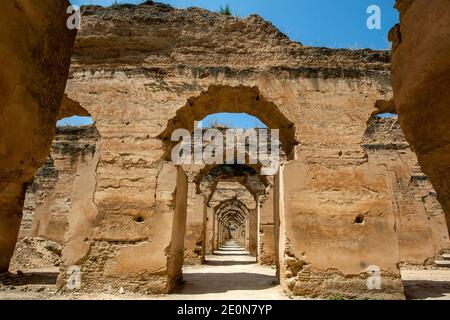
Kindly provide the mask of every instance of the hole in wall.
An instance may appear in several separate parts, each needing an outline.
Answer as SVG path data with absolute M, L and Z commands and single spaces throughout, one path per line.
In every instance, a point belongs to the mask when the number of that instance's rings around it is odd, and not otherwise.
M 364 224 L 365 220 L 365 218 L 363 214 L 358 214 L 355 219 L 354 222 L 354 224 Z
M 140 216 L 135 216 L 134 219 L 136 222 L 141 223 L 145 221 L 144 217 Z

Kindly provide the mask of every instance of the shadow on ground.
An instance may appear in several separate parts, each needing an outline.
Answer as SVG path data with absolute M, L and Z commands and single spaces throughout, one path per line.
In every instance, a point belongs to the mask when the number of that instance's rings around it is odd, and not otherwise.
M 229 261 L 215 260 L 217 261 L 211 260 L 206 260 L 204 264 L 204 265 L 215 266 L 225 266 L 244 265 L 248 265 L 255 264 L 255 262 L 253 261 Z
M 175 293 L 180 294 L 197 294 L 218 293 L 222 293 L 234 290 L 263 290 L 277 286 L 277 282 L 276 277 L 267 275 L 252 273 L 190 273 L 183 275 L 184 281 L 183 286 Z
M 0 274 L 0 284 L 7 286 L 36 285 L 34 284 L 41 285 L 53 285 L 57 283 L 58 272 L 28 272 L 16 274 L 7 272 L 9 273 Z
M 424 299 L 449 298 L 450 294 L 450 281 L 441 281 L 419 280 L 407 280 L 403 281 L 404 287 L 404 292 L 407 300 Z

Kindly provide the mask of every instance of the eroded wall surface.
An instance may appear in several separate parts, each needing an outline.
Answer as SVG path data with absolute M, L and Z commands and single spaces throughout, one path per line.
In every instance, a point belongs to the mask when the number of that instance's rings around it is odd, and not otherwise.
M 368 50 L 357 51 L 310 48 L 291 42 L 270 24 L 255 16 L 241 20 L 212 13 L 200 9 L 176 10 L 163 5 L 146 4 L 139 6 L 120 6 L 112 8 L 88 7 L 84 9 L 83 28 L 79 33 L 67 91 L 68 97 L 76 101 L 92 115 L 102 139 L 96 171 L 96 184 L 93 197 L 97 212 L 83 245 L 72 243 L 71 250 L 88 244 L 92 248 L 76 263 L 92 275 L 85 280 L 84 288 L 103 287 L 102 282 L 109 280 L 116 286 L 133 289 L 133 278 L 146 289 L 145 281 L 164 273 L 163 262 L 170 244 L 171 229 L 163 226 L 163 221 L 171 221 L 174 215 L 160 210 L 157 203 L 158 183 L 167 150 L 159 137 L 178 110 L 186 105 L 189 99 L 209 90 L 209 94 L 201 102 L 202 114 L 215 111 L 214 106 L 253 114 L 270 125 L 282 118 L 257 110 L 262 98 L 274 104 L 281 114 L 293 124 L 283 131 L 295 130 L 298 143 L 294 163 L 303 167 L 304 171 L 290 175 L 295 178 L 295 185 L 304 188 L 307 194 L 318 194 L 320 199 L 302 198 L 302 203 L 311 200 L 311 204 L 329 212 L 337 206 L 343 211 L 354 211 L 354 199 L 365 195 L 371 200 L 371 192 L 364 189 L 364 177 L 369 175 L 365 153 L 360 144 L 376 101 L 391 97 L 387 53 Z M 389 231 L 381 244 L 376 244 L 376 252 L 382 252 L 385 264 L 375 260 L 398 282 L 393 291 L 398 293 L 402 291 L 396 264 L 399 260 L 395 232 Z M 327 261 L 346 277 L 353 276 L 358 280 L 363 269 L 352 254 L 343 262 L 347 247 L 339 251 L 327 251 Z M 142 254 L 142 242 L 153 243 L 152 252 L 154 260 L 161 261 L 160 269 L 155 269 L 152 263 L 134 263 Z M 350 243 L 355 239 L 346 233 L 323 233 L 324 241 Z M 382 210 L 391 199 L 358 203 L 363 211 L 374 207 Z M 379 229 L 393 230 L 393 217 L 380 217 Z M 124 260 L 118 258 L 127 251 L 127 264 L 133 264 L 132 272 L 120 267 L 120 275 L 113 273 Z M 333 188 L 341 188 L 342 203 L 334 204 Z M 95 263 L 92 257 L 101 253 L 100 248 L 106 252 L 102 263 Z M 311 227 L 322 229 L 324 221 L 313 218 Z M 312 176 L 318 176 L 308 192 L 308 184 L 301 184 Z M 360 237 L 379 239 L 379 234 L 367 234 Z M 294 254 L 301 257 L 302 251 L 294 246 Z M 107 279 L 95 282 L 96 273 Z M 294 229 L 298 225 L 289 219 L 290 224 Z M 291 214 L 295 220 L 300 212 Z M 329 200 L 329 208 L 322 207 Z M 297 205 L 294 194 L 292 204 Z
M 197 188 L 196 184 L 191 182 L 188 186 L 188 197 L 187 218 L 185 242 L 184 244 L 185 248 L 184 264 L 202 264 L 204 256 L 203 252 L 204 230 L 204 197 L 202 194 L 197 194 Z
M 393 30 L 394 52 L 392 68 L 395 106 L 407 139 L 418 156 L 420 164 L 437 190 L 437 195 L 420 171 L 407 143 L 394 134 L 399 131 L 396 123 L 373 122 L 376 101 L 392 98 L 387 53 L 369 50 L 338 50 L 306 47 L 291 41 L 269 23 L 254 15 L 242 20 L 197 9 L 177 10 L 165 5 L 148 2 L 139 6 L 87 7 L 83 9 L 83 26 L 78 38 L 66 93 L 68 101 L 93 116 L 102 139 L 96 142 L 92 160 L 78 162 L 72 190 L 55 192 L 56 198 L 70 199 L 70 205 L 45 200 L 38 194 L 29 197 L 28 214 L 33 206 L 47 208 L 41 213 L 35 212 L 36 230 L 61 230 L 62 223 L 41 229 L 50 221 L 60 221 L 67 217 L 60 285 L 64 286 L 67 267 L 79 265 L 83 273 L 82 289 L 93 290 L 123 287 L 127 290 L 160 293 L 170 291 L 180 279 L 185 218 L 192 236 L 188 245 L 192 252 L 198 248 L 198 223 L 205 214 L 204 201 L 183 178 L 183 188 L 177 186 L 181 171 L 167 160 L 168 144 L 160 137 L 177 116 L 192 122 L 211 112 L 246 112 L 285 132 L 295 132 L 295 139 L 284 135 L 283 146 L 293 150 L 275 194 L 283 199 L 272 199 L 283 219 L 282 225 L 270 219 L 270 200 L 261 207 L 260 244 L 261 258 L 273 257 L 267 237 L 272 232 L 284 242 L 273 244 L 275 257 L 281 247 L 280 279 L 295 295 L 326 296 L 338 293 L 350 296 L 391 298 L 402 296 L 402 286 L 398 269 L 398 262 L 422 263 L 429 259 L 448 237 L 436 195 L 448 217 L 449 145 L 448 128 L 449 43 L 448 39 L 449 7 L 447 1 L 399 0 L 397 6 L 401 14 L 401 26 Z M 3 62 L 0 72 L 2 99 L 0 147 L 0 195 L 2 214 L 0 225 L 0 269 L 6 269 L 17 232 L 25 190 L 24 186 L 47 156 L 67 74 L 68 59 L 74 34 L 65 28 L 67 2 L 42 1 L 37 5 L 28 0 L 3 3 L 1 10 L 13 19 L 2 19 L 0 36 Z M 58 184 L 73 178 L 73 170 L 66 157 L 47 162 L 48 180 L 36 178 L 42 189 L 57 190 Z M 372 291 L 367 286 L 368 271 L 379 267 L 382 279 L 382 290 Z M 58 160 L 64 174 L 55 180 L 53 167 Z M 59 240 L 63 235 L 37 231 Z M 24 222 L 24 230 L 31 227 L 28 217 Z M 186 199 L 187 208 L 177 193 Z M 17 36 L 14 42 L 8 38 L 13 34 Z
M 450 110 L 450 97 L 448 93 L 450 85 L 450 60 L 447 55 L 450 50 L 450 6 L 448 1 L 444 0 L 431 1 L 421 0 L 396 0 L 396 6 L 400 13 L 400 25 L 391 30 L 390 37 L 393 42 L 392 73 L 395 106 L 400 117 L 401 126 L 405 133 L 406 138 L 418 156 L 421 167 L 434 186 L 447 218 L 447 225 L 450 226 Z
M 260 207 L 260 219 L 259 230 L 258 230 L 260 234 L 258 262 L 262 264 L 271 265 L 275 265 L 276 263 L 275 241 L 274 224 L 274 211 L 273 194 L 273 190 L 270 190 L 268 194 L 263 201 Z
M 22 214 L 22 208 L 26 189 L 24 183 L 31 180 L 48 155 L 54 132 L 56 119 L 61 103 L 68 74 L 69 66 L 76 32 L 68 29 L 66 23 L 68 16 L 66 12 L 69 2 L 65 0 L 61 1 L 45 0 L 41 1 L 25 0 L 1 1 L 0 6 L 0 58 L 2 62 L 0 66 L 0 229 L 0 272 L 7 271 L 17 238 Z
M 383 297 L 402 296 L 402 286 L 397 264 L 400 260 L 394 215 L 391 208 L 392 198 L 383 168 L 372 168 L 361 143 L 377 100 L 388 100 L 392 95 L 389 76 L 389 53 L 367 50 L 352 51 L 305 47 L 289 40 L 270 24 L 255 15 L 242 20 L 197 9 L 177 10 L 164 5 L 147 3 L 139 6 L 116 6 L 112 8 L 86 7 L 73 61 L 66 93 L 92 115 L 102 139 L 95 166 L 90 167 L 94 184 L 79 196 L 78 207 L 88 207 L 80 216 L 72 205 L 64 252 L 65 266 L 79 265 L 85 275 L 82 285 L 85 290 L 103 289 L 107 283 L 115 287 L 156 293 L 169 291 L 167 260 L 171 245 L 176 183 L 176 172 L 167 161 L 167 144 L 159 138 L 180 109 L 184 107 L 183 116 L 190 123 L 211 112 L 246 112 L 258 117 L 270 126 L 279 126 L 283 133 L 295 132 L 295 141 L 288 136 L 283 142 L 288 149 L 296 145 L 285 175 L 286 234 L 291 262 L 308 254 L 310 273 L 302 273 L 302 285 L 316 290 L 295 289 L 293 293 L 310 295 L 329 294 L 346 288 L 349 294 L 379 296 L 379 292 L 368 291 L 366 285 L 366 264 L 378 264 L 387 282 L 382 291 Z M 352 223 L 360 212 L 375 223 L 365 228 Z M 322 246 L 310 246 L 314 238 L 304 239 L 302 234 L 316 229 Z M 283 268 L 281 279 L 287 285 L 287 271 Z M 314 249 L 305 253 L 304 244 Z M 198 102 L 190 99 L 202 95 Z
M 25 199 L 22 222 L 19 234 L 19 239 L 26 237 L 40 237 L 61 243 L 63 243 L 67 225 L 67 218 L 72 203 L 73 185 L 80 165 L 90 161 L 94 158 L 96 146 L 99 136 L 97 131 L 93 125 L 80 127 L 57 127 L 55 138 L 52 144 L 50 155 L 45 164 L 39 169 L 32 182 L 27 188 Z
M 385 177 L 388 182 L 393 201 L 392 206 L 395 219 L 395 230 L 398 235 L 400 260 L 410 264 L 421 264 L 433 262 L 436 255 L 449 240 L 448 231 L 443 210 L 437 199 L 437 195 L 426 175 L 421 170 L 415 153 L 411 151 L 410 147 L 406 141 L 397 118 L 382 118 L 374 117 L 369 121 L 363 142 L 363 146 L 367 153 L 369 162 L 379 167 L 386 168 Z

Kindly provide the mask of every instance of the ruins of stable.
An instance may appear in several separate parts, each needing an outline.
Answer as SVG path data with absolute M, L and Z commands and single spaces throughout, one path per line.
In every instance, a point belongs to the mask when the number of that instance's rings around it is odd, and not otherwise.
M 13 97 L 7 105 L 16 106 L 25 101 L 33 116 L 2 126 L 1 152 L 10 156 L 1 160 L 0 201 L 4 209 L 2 213 L 0 247 L 2 270 L 7 270 L 21 224 L 23 202 L 31 204 L 32 210 L 24 212 L 21 234 L 47 237 L 64 245 L 59 285 L 64 286 L 67 267 L 77 265 L 83 272 L 83 291 L 101 291 L 106 285 L 147 294 L 169 293 L 180 285 L 183 264 L 201 263 L 231 236 L 223 235 L 225 223 L 231 221 L 240 228 L 238 240 L 258 262 L 276 265 L 278 281 L 295 295 L 316 297 L 336 294 L 373 298 L 401 298 L 403 294 L 399 263 L 423 264 L 431 261 L 449 240 L 444 212 L 437 199 L 446 207 L 446 195 L 434 172 L 429 173 L 438 193 L 423 173 L 396 119 L 379 119 L 377 114 L 395 111 L 390 69 L 390 52 L 385 51 L 314 48 L 292 42 L 272 25 L 255 15 L 241 20 L 196 8 L 181 10 L 150 2 L 141 5 L 123 5 L 106 8 L 92 6 L 82 7 L 82 28 L 78 32 L 68 74 L 45 84 L 45 90 L 53 89 L 59 95 L 40 95 L 43 101 L 34 102 L 38 88 L 4 91 Z M 271 129 L 279 129 L 281 145 L 285 158 L 277 174 L 271 177 L 260 176 L 260 166 L 175 166 L 170 160 L 172 132 L 179 128 L 194 130 L 194 123 L 213 113 L 245 113 L 257 117 Z M 62 48 L 61 43 L 73 41 L 74 34 L 62 29 L 61 21 L 53 21 L 61 30 L 60 44 L 51 41 L 37 50 L 45 58 L 35 67 L 68 65 L 70 53 L 60 49 L 61 61 L 54 58 L 55 50 L 45 51 L 50 47 Z M 92 116 L 96 127 L 58 131 L 51 151 L 40 147 L 39 138 L 50 147 L 56 119 L 75 115 Z M 379 266 L 383 285 L 381 290 L 368 290 L 366 283 L 370 266 Z M 26 189 L 27 184 L 50 153 L 52 160 L 45 163 L 34 180 L 50 182 Z M 33 192 L 43 186 L 49 192 L 33 198 Z M 12 128 L 22 125 L 28 128 L 17 135 Z M 61 173 L 55 178 L 45 166 Z M 18 64 L 24 75 L 31 73 Z M 21 15 L 5 4 L 12 14 Z M 49 107 L 50 115 L 40 111 Z M 69 199 L 62 207 L 60 199 Z M 28 139 L 27 133 L 37 139 Z

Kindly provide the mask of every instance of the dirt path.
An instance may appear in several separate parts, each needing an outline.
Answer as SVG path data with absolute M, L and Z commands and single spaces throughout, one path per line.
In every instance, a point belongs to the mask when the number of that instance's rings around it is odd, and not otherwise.
M 183 271 L 184 285 L 176 294 L 170 295 L 174 298 L 185 299 L 216 299 L 227 300 L 240 299 L 273 300 L 288 299 L 288 297 L 283 291 L 280 285 L 277 284 L 275 268 L 270 266 L 263 266 L 256 264 L 255 258 L 244 256 L 207 256 L 205 265 L 185 267 Z

